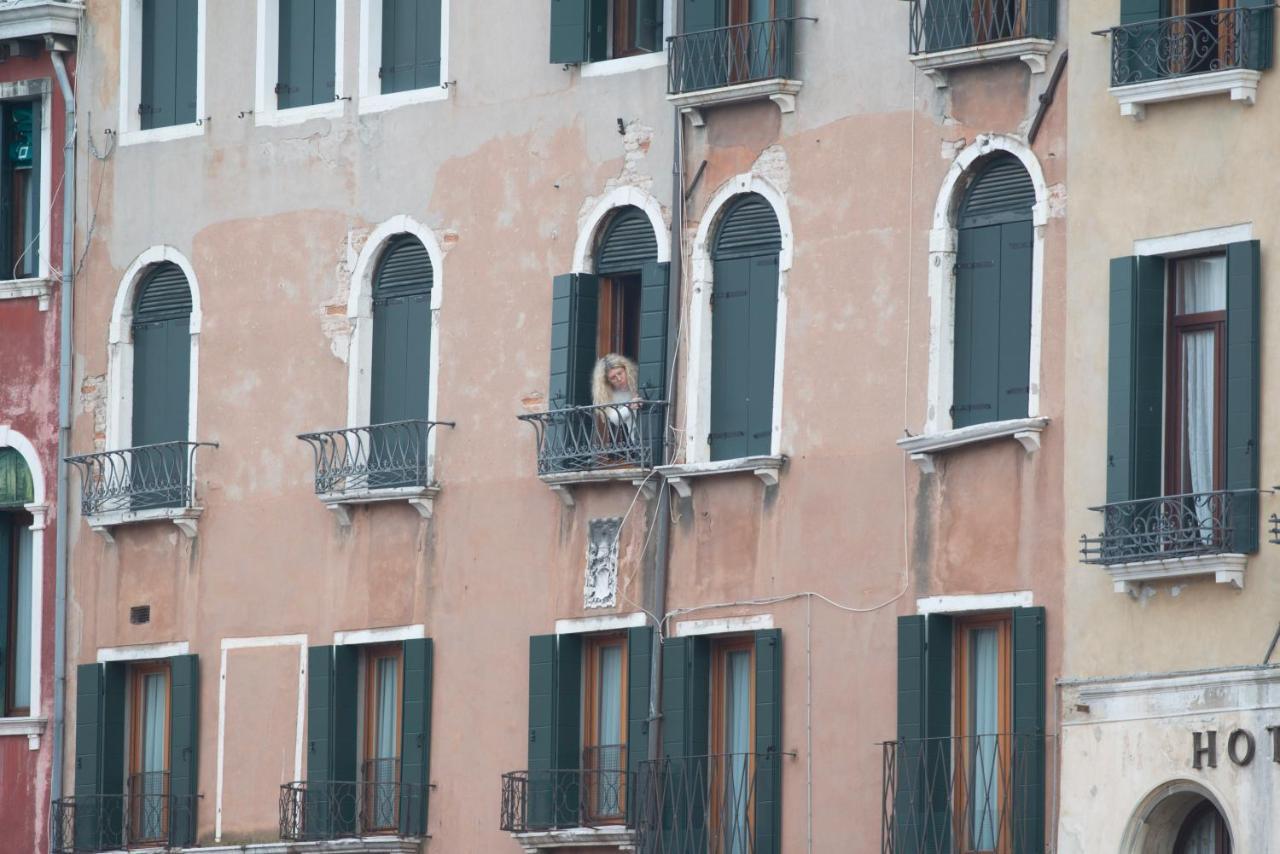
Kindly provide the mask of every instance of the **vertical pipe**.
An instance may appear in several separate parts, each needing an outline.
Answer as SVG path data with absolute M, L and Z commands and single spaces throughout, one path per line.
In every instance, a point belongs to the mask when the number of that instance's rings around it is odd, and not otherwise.
M 76 100 L 63 58 L 64 47 L 50 43 L 50 56 L 64 104 L 65 114 L 62 191 L 63 195 L 60 303 L 58 452 L 56 498 L 56 555 L 53 752 L 50 795 L 53 801 L 61 796 L 65 721 L 65 640 L 68 539 L 68 466 L 65 459 L 69 454 L 72 366 L 72 326 L 74 265 Z

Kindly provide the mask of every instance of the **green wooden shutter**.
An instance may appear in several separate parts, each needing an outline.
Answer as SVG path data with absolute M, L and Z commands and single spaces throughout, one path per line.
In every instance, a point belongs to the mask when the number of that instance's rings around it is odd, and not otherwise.
M 115 848 L 122 844 L 123 798 L 98 796 L 123 795 L 125 768 L 125 706 L 127 669 L 123 663 L 113 662 L 105 665 L 88 664 L 77 667 L 74 794 L 85 799 L 77 806 L 74 831 L 76 850 L 102 850 Z
M 712 300 L 712 342 L 709 446 L 712 460 L 724 460 L 749 456 L 751 417 L 751 332 L 751 301 L 752 259 L 747 256 L 715 260 L 713 269 L 714 285 Z
M 279 0 L 279 49 L 277 94 L 279 109 L 323 103 L 334 100 L 336 34 L 336 0 Z
M 1000 225 L 961 229 L 958 235 L 955 294 L 953 402 L 951 408 L 952 425 L 957 428 L 996 420 L 999 355 L 998 329 L 999 317 L 999 265 Z
M 1274 17 L 1273 4 L 1268 0 L 1238 0 L 1236 6 L 1258 10 L 1246 14 L 1241 23 L 1244 29 L 1242 35 L 1244 40 L 1243 53 L 1246 67 L 1256 70 L 1265 70 L 1271 67 L 1274 48 Z
M 576 634 L 560 635 L 557 644 L 554 751 L 555 755 L 554 768 L 558 769 L 556 788 L 556 808 L 555 821 L 560 828 L 576 826 L 581 822 L 577 809 L 580 799 L 578 771 L 582 764 L 581 744 L 582 674 L 581 636 Z
M 311 53 L 312 66 L 310 75 L 312 83 L 312 102 L 317 104 L 333 102 L 336 96 L 337 56 L 337 38 L 336 27 L 337 21 L 336 0 L 314 0 L 314 48 Z
M 666 638 L 662 648 L 662 760 L 659 774 L 651 783 L 666 794 L 662 801 L 661 832 L 663 842 L 661 850 L 679 854 L 695 854 L 706 849 L 703 799 L 687 789 L 699 780 L 707 780 L 712 770 L 709 766 L 710 645 L 706 637 Z
M 1164 0 L 1120 0 L 1120 24 L 1129 24 L 1158 19 L 1163 17 Z
M 12 602 L 9 593 L 12 588 L 12 577 L 18 568 L 14 565 L 15 518 L 12 514 L 0 512 L 0 715 L 7 715 L 13 699 L 8 693 L 10 682 L 9 664 L 11 653 L 9 645 L 12 632 L 11 625 L 14 615 L 11 611 Z
M 182 270 L 174 264 L 166 262 L 153 267 L 139 287 L 132 320 L 134 355 L 132 445 L 136 446 L 188 440 L 191 293 Z
M 315 646 L 308 650 L 308 753 L 306 813 L 308 838 L 325 838 L 329 835 L 350 832 L 355 829 L 355 803 L 357 767 L 358 649 L 352 646 Z
M 441 33 L 441 0 L 383 0 L 382 15 L 382 56 L 380 72 L 382 93 L 391 93 L 440 85 Z
M 783 752 L 782 739 L 782 642 L 780 629 L 755 631 L 755 747 L 757 768 L 754 824 L 755 854 L 781 854 L 781 767 Z
M 640 332 L 639 350 L 637 363 L 639 389 L 646 398 L 654 400 L 665 400 L 667 392 L 667 349 L 670 263 L 649 262 L 641 267 Z
M 591 401 L 591 374 L 596 357 L 596 341 L 598 322 L 598 278 L 588 274 L 570 274 L 555 277 L 553 284 L 550 376 L 548 402 L 550 408 L 589 405 Z
M 401 791 L 399 815 L 400 835 L 404 837 L 420 837 L 426 835 L 430 777 L 431 708 L 433 675 L 433 644 L 431 639 L 413 639 L 404 641 L 404 687 L 402 705 Z
M 1113 84 L 1123 85 L 1137 83 L 1159 77 L 1157 70 L 1162 64 L 1156 54 L 1157 47 L 1165 36 L 1162 24 L 1152 23 L 1146 26 L 1114 31 L 1113 37 L 1116 43 L 1113 48 L 1118 54 L 1132 57 L 1125 67 L 1116 71 L 1120 79 L 1113 79 Z M 1164 0 L 1120 0 L 1120 25 L 1130 25 L 1157 21 L 1166 15 Z
M 169 0 L 176 4 L 175 50 L 174 115 L 174 124 L 189 124 L 197 121 L 197 70 L 198 48 L 198 0 Z
M 427 88 L 439 86 L 441 82 L 442 28 L 441 0 L 418 0 L 415 53 L 414 76 L 415 88 Z
M 726 25 L 726 4 L 721 0 L 683 0 L 683 32 L 690 33 L 717 28 Z
M 952 620 L 946 615 L 902 616 L 898 620 L 898 702 L 897 785 L 894 807 L 894 850 L 900 854 L 922 854 L 929 851 L 950 849 L 949 785 L 950 781 L 950 746 L 946 739 L 950 736 Z
M 170 793 L 174 796 L 170 802 L 169 843 L 173 848 L 195 845 L 196 836 L 196 795 L 198 791 L 199 705 L 199 672 L 197 655 L 182 655 L 170 658 L 170 711 L 169 726 L 170 748 L 169 768 L 170 772 Z
M 1013 772 L 1012 813 L 1013 854 L 1043 854 L 1045 847 L 1045 704 L 1046 691 L 1045 609 L 1040 607 L 1014 609 L 1012 624 L 1012 679 L 1013 733 L 1012 768 Z
M 541 635 L 530 637 L 529 672 L 529 732 L 527 769 L 527 811 L 526 820 L 528 828 L 547 828 L 552 826 L 555 799 L 552 773 L 555 767 L 555 710 L 557 678 L 556 635 Z
M 198 0 L 142 0 L 142 68 L 140 98 L 141 127 L 145 129 L 191 123 L 196 120 L 196 75 L 198 32 Z
M 373 297 L 373 357 L 371 371 L 371 423 L 376 424 L 412 419 L 426 419 L 428 414 L 431 325 L 431 293 L 433 285 L 433 271 L 427 250 L 415 237 L 404 235 L 393 240 L 383 255 L 374 278 Z
M 997 370 L 997 396 L 996 417 L 1000 420 L 1027 418 L 1029 411 L 1031 331 L 1032 313 L 1032 262 L 1033 228 L 1031 219 L 1000 225 L 1000 231 L 998 333 L 999 359 Z
M 589 0 L 588 23 L 588 61 L 600 61 L 609 59 L 609 25 L 611 0 Z
M 16 449 L 0 447 L 0 508 L 20 508 L 34 501 L 32 477 L 25 460 Z
M 350 645 L 334 645 L 331 710 L 331 754 L 330 767 L 335 785 L 331 791 L 337 805 L 331 814 L 334 832 L 351 833 L 357 828 L 356 789 L 358 777 L 359 647 Z
M 589 9 L 588 0 L 551 0 L 550 39 L 550 62 L 560 64 L 573 64 L 585 62 L 588 58 L 588 27 Z
M 648 51 L 657 51 L 662 49 L 663 27 L 663 0 L 634 0 L 632 9 L 633 13 L 633 26 L 636 47 Z
M 926 53 L 951 49 L 972 44 L 974 40 L 973 23 L 973 8 L 970 0 L 926 0 L 923 12 L 924 41 L 923 49 Z
M 747 390 L 748 394 L 747 442 L 746 453 L 750 456 L 771 454 L 772 439 L 777 321 L 779 258 L 777 254 L 753 257 L 750 262 L 749 335 Z
M 1026 36 L 1032 37 L 1050 39 L 1056 38 L 1057 16 L 1057 0 L 1028 0 L 1027 12 L 1028 20 Z
M 1163 373 L 1165 276 L 1163 259 L 1145 256 L 1112 259 L 1110 266 L 1110 315 L 1109 319 L 1107 503 L 1158 496 L 1162 488 Z
M 627 742 L 627 769 L 633 780 L 638 779 L 641 763 L 646 760 L 648 751 L 649 717 L 652 661 L 653 628 L 648 626 L 630 628 L 627 633 L 628 667 L 627 703 L 628 717 Z M 632 813 L 636 805 L 634 797 L 628 797 L 627 802 L 628 813 Z
M 1226 490 L 1253 490 L 1234 494 L 1231 498 L 1232 551 L 1247 553 L 1257 551 L 1259 518 L 1258 495 L 1259 479 L 1260 295 L 1260 244 L 1256 240 L 1230 244 L 1227 248 L 1227 273 L 1226 374 L 1225 485 Z
M 642 269 L 645 264 L 657 261 L 657 239 L 650 220 L 643 210 L 634 206 L 625 206 L 612 215 L 594 254 L 596 274 L 631 274 Z

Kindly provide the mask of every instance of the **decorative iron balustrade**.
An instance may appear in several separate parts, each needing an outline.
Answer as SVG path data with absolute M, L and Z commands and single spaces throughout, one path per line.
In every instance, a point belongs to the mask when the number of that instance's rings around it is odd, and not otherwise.
M 666 401 L 637 400 L 633 402 L 563 408 L 517 416 L 519 420 L 533 425 L 537 435 L 539 475 L 600 471 L 613 468 L 651 468 L 662 460 Z
M 175 795 L 170 791 L 168 771 L 130 776 L 125 794 L 83 795 L 54 800 L 51 813 L 51 851 L 55 854 L 89 854 L 135 847 L 181 847 L 195 844 L 197 795 Z
M 1119 502 L 1088 508 L 1104 514 L 1104 531 L 1096 537 L 1081 536 L 1081 555 L 1084 563 L 1107 565 L 1232 552 L 1237 550 L 1235 520 L 1243 514 L 1256 513 L 1258 490 L 1222 490 L 1210 492 L 1157 497 Z
M 772 79 L 789 79 L 793 76 L 794 26 L 797 21 L 817 19 L 805 17 L 794 17 L 767 20 L 690 32 L 668 37 L 668 93 L 674 95 Z
M 419 837 L 425 835 L 425 791 L 422 785 L 401 782 L 399 759 L 382 759 L 363 762 L 359 781 L 296 781 L 282 785 L 279 798 L 279 832 L 281 840 L 295 842 L 322 841 L 379 834 Z
M 1053 755 L 1047 748 L 1048 735 L 1000 734 L 907 740 L 882 744 L 882 821 L 881 854 L 957 854 L 974 851 L 1042 851 L 1044 843 L 1044 820 L 1043 785 L 1046 761 Z
M 456 422 L 408 420 L 360 427 L 305 433 L 297 436 L 312 448 L 315 458 L 315 492 L 319 495 L 349 494 L 372 490 L 431 486 L 431 477 L 428 439 L 432 430 L 439 426 L 456 427 Z
M 629 825 L 627 799 L 634 788 L 634 775 L 627 771 L 627 748 L 621 744 L 585 749 L 583 767 L 576 769 L 558 769 L 511 772 L 503 775 L 500 830 L 513 833 L 538 832 L 581 827 L 590 828 Z
M 689 854 L 693 852 L 731 852 L 735 854 L 753 854 L 756 850 L 756 812 L 766 791 L 756 783 L 772 776 L 774 784 L 766 794 L 776 799 L 778 792 L 776 784 L 781 758 L 779 754 L 739 753 L 651 760 L 641 763 L 637 777 L 636 832 L 636 851 L 640 854 Z
M 83 515 L 89 516 L 112 512 L 191 507 L 194 503 L 194 459 L 198 448 L 219 446 L 213 442 L 169 442 L 68 457 L 67 462 L 79 470 L 82 480 L 81 510 Z
M 1111 37 L 1111 87 L 1232 69 L 1263 70 L 1270 67 L 1274 26 L 1272 6 L 1236 6 L 1198 13 L 1119 25 L 1100 32 Z
M 910 54 L 915 55 L 976 46 L 1014 39 L 1029 38 L 1054 39 L 1057 14 L 1056 0 L 912 0 L 910 10 Z

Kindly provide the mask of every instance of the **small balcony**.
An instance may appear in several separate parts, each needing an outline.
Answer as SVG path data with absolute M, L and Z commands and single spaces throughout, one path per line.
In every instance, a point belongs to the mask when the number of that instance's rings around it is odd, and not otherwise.
M 196 537 L 196 523 L 203 510 L 196 504 L 194 469 L 196 453 L 202 447 L 218 447 L 217 443 L 201 442 L 170 442 L 69 457 L 66 461 L 79 470 L 82 484 L 81 511 L 92 529 L 113 540 L 112 529 L 121 525 L 157 520 L 173 521 L 188 537 Z
M 999 60 L 1019 60 L 1027 64 L 1033 73 L 1044 73 L 1046 66 L 1046 57 L 1052 48 L 1056 32 L 1057 0 L 997 0 L 990 2 L 975 0 L 910 0 L 910 60 L 940 87 L 947 85 L 945 71 Z
M 908 740 L 882 744 L 882 813 L 881 854 L 962 854 L 977 851 L 1042 851 L 1044 846 L 1044 794 L 1045 764 L 1051 756 L 1045 735 L 1000 734 Z
M 1237 534 L 1238 520 L 1257 516 L 1258 490 L 1220 490 L 1126 501 L 1089 508 L 1103 514 L 1103 532 L 1095 537 L 1081 536 L 1081 558 L 1084 563 L 1103 566 L 1115 582 L 1117 592 L 1136 593 L 1138 582 L 1210 575 L 1218 582 L 1242 588 L 1246 551 L 1251 549 Z
M 432 517 L 434 500 L 441 490 L 432 473 L 432 431 L 441 426 L 453 428 L 456 422 L 405 420 L 361 427 L 330 430 L 300 434 L 298 438 L 310 446 L 314 454 L 315 476 L 315 492 L 325 506 L 336 514 L 343 526 L 351 525 L 350 508 L 355 505 L 388 502 L 407 502 L 426 518 Z
M 195 844 L 197 795 L 174 795 L 169 790 L 169 772 L 150 772 L 129 777 L 124 794 L 78 796 L 53 801 L 51 817 L 51 851 L 55 854 L 88 854 L 132 848 L 178 848 Z
M 737 753 L 701 756 L 667 758 L 641 763 L 637 780 L 636 851 L 642 854 L 686 854 L 692 852 L 736 852 L 751 854 L 757 850 L 758 811 L 773 809 L 779 802 L 778 777 L 780 758 L 778 754 Z
M 567 506 L 573 506 L 571 487 L 585 483 L 619 481 L 640 484 L 647 483 L 652 469 L 662 462 L 666 402 L 639 400 L 626 403 L 568 407 L 517 416 L 518 420 L 530 424 L 536 432 L 538 476 L 558 493 Z
M 795 110 L 795 98 L 803 83 L 794 78 L 795 26 L 798 21 L 817 21 L 813 18 L 793 17 L 759 21 L 685 33 L 668 38 L 668 100 L 680 108 L 698 126 L 705 124 L 702 110 L 721 104 L 767 99 L 775 102 L 784 114 Z
M 626 745 L 608 745 L 585 749 L 581 768 L 509 772 L 503 775 L 500 829 L 514 835 L 526 849 L 592 846 L 630 845 L 635 841 L 628 801 L 635 791 L 635 777 L 627 769 Z
M 1222 93 L 1249 106 L 1254 103 L 1261 72 L 1271 66 L 1274 6 L 1256 7 L 1237 6 L 1194 14 L 1123 24 L 1098 33 L 1111 37 L 1111 93 L 1118 99 L 1122 115 L 1142 119 L 1148 104 Z
M 425 792 L 423 786 L 401 782 L 399 759 L 366 760 L 362 765 L 358 781 L 294 782 L 281 785 L 279 808 L 280 822 L 279 833 L 282 841 L 301 843 L 379 836 L 418 839 L 425 835 Z M 415 843 L 409 850 L 418 850 Z

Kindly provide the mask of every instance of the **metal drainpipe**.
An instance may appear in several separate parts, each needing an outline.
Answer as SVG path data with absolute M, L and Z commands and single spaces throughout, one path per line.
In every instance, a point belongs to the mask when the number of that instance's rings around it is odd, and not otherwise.
M 65 459 L 69 454 L 72 366 L 72 324 L 74 267 L 76 102 L 63 57 L 66 47 L 50 42 L 50 57 L 65 106 L 65 139 L 63 157 L 62 271 L 60 290 L 60 314 L 59 415 L 56 506 L 56 551 L 53 758 L 51 781 L 51 801 L 61 796 L 64 742 L 65 702 L 65 645 L 68 538 L 68 467 Z

